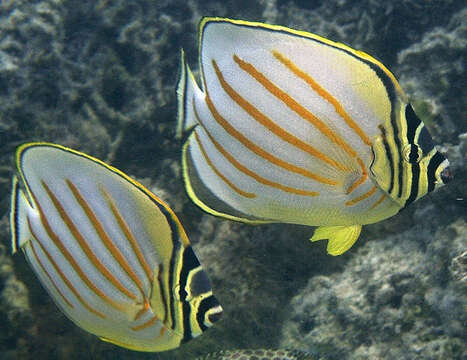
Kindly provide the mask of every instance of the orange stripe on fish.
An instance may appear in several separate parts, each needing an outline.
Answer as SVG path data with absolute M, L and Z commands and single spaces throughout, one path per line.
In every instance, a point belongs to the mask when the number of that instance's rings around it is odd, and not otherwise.
M 317 196 L 320 194 L 317 192 L 304 190 L 292 188 L 276 182 L 271 181 L 261 177 L 260 176 L 244 166 L 240 163 L 221 146 L 210 134 L 207 130 L 200 118 L 197 119 L 206 132 L 209 138 L 214 145 L 221 154 L 235 167 L 240 171 L 256 180 L 258 182 L 262 184 L 266 185 L 291 193 L 307 196 Z M 207 97 L 207 101 L 210 107 L 216 113 L 212 115 L 221 117 L 217 112 L 213 105 L 208 96 Z M 220 119 L 224 122 L 226 120 Z
M 52 229 L 40 207 L 38 206 L 39 211 L 41 215 L 41 219 L 44 226 L 49 236 L 60 250 L 61 252 L 72 266 L 79 276 L 83 281 L 95 294 L 103 299 L 107 303 L 116 309 L 120 311 L 124 311 L 125 307 L 121 304 L 118 303 L 113 300 L 105 293 L 92 282 L 80 267 L 77 262 L 63 244 L 62 242 Z M 66 222 L 63 216 L 65 213 L 58 200 L 52 192 L 44 181 L 40 181 L 43 187 L 47 193 L 55 207 L 64 221 Z
M 215 60 L 211 60 L 219 81 L 223 89 L 230 97 L 234 101 L 246 112 L 258 122 L 280 138 L 290 144 L 339 170 L 343 170 L 348 169 L 345 165 L 328 157 L 328 156 L 286 131 L 261 112 L 254 106 L 240 95 L 239 93 L 235 91 L 225 79 Z
M 45 273 L 49 280 L 52 284 L 54 288 L 60 296 L 65 303 L 72 308 L 74 308 L 73 304 L 65 297 L 61 290 L 60 290 L 52 277 L 46 269 L 36 251 L 34 244 L 34 242 L 28 242 L 26 246 L 30 246 L 30 247 L 35 258 L 44 273 Z M 45 254 L 45 250 L 39 242 L 40 241 L 36 239 L 43 251 Z M 32 235 L 32 232 L 30 228 L 31 233 Z M 29 220 L 28 218 L 28 222 L 29 224 Z
M 145 299 L 144 305 L 142 309 L 138 311 L 134 318 L 135 322 L 137 320 L 150 309 L 150 305 L 148 301 L 148 299 Z
M 368 175 L 363 162 L 359 157 L 357 157 L 357 161 L 360 166 L 362 174 L 360 178 L 356 181 L 347 189 L 346 193 L 347 195 L 349 194 L 356 189 L 359 185 L 363 184 L 368 177 Z
M 307 170 L 284 161 L 267 152 L 263 149 L 249 140 L 247 138 L 234 128 L 219 113 L 212 102 L 208 93 L 206 96 L 206 103 L 211 113 L 215 119 L 224 129 L 227 132 L 233 137 L 240 142 L 247 148 L 255 154 L 284 169 L 304 176 L 312 179 L 316 181 L 330 185 L 337 185 L 338 181 L 331 180 L 310 172 Z
M 78 300 L 86 309 L 100 318 L 105 319 L 106 317 L 104 314 L 93 308 L 86 302 L 63 272 L 42 243 L 34 232 L 30 222 L 29 217 L 27 217 L 28 226 L 31 234 L 40 246 L 42 250 L 56 271 L 70 290 L 75 295 Z M 48 235 L 57 246 L 68 261 L 68 257 L 64 254 L 61 248 L 63 246 L 56 235 L 50 227 L 47 221 L 44 217 L 41 209 L 38 204 L 38 210 L 40 214 L 41 220 Z M 69 253 L 66 254 L 69 256 Z
M 386 196 L 386 194 L 382 194 L 380 198 L 370 207 L 370 210 L 373 210 L 374 209 L 385 200 Z
M 167 325 L 167 319 L 169 314 L 169 310 L 167 302 L 167 297 L 170 296 L 165 288 L 164 281 L 162 277 L 163 271 L 163 265 L 159 263 L 158 269 L 157 280 L 159 285 L 159 289 L 160 293 L 159 294 L 162 301 L 162 303 L 164 310 L 164 314 L 163 323 Z
M 147 328 L 151 326 L 158 320 L 157 316 L 154 315 L 150 320 L 142 324 L 137 326 L 131 327 L 131 329 L 135 331 L 139 331 Z
M 120 291 L 132 299 L 137 299 L 137 297 L 121 284 L 121 283 L 105 266 L 98 258 L 94 253 L 87 243 L 83 236 L 65 210 L 59 201 L 54 194 L 53 194 L 45 183 L 42 183 L 46 190 L 60 216 L 67 226 L 73 236 L 77 241 L 83 251 L 91 262 L 99 271 L 110 283 Z
M 301 105 L 289 95 L 268 79 L 265 75 L 260 72 L 251 64 L 242 60 L 237 55 L 233 55 L 233 59 L 239 66 L 243 70 L 249 74 L 262 85 L 267 90 L 300 116 L 312 124 L 324 135 L 337 145 L 339 146 L 352 157 L 356 157 L 357 155 L 356 151 L 349 146 L 345 141 L 322 121 Z
M 219 177 L 233 190 L 240 195 L 249 198 L 255 198 L 256 194 L 249 192 L 244 191 L 239 188 L 234 184 L 219 171 L 212 162 L 210 158 L 209 158 L 203 145 L 202 144 L 197 132 L 194 133 L 195 139 L 201 151 L 206 162 L 216 174 Z
M 347 189 L 346 193 L 347 195 L 349 194 L 356 189 L 359 185 L 363 184 L 367 177 L 367 175 L 365 174 L 358 179 Z
M 366 134 L 350 116 L 345 110 L 341 104 L 328 92 L 322 87 L 308 74 L 302 70 L 294 63 L 292 61 L 276 50 L 272 50 L 273 56 L 277 59 L 283 64 L 297 76 L 303 80 L 315 91 L 323 98 L 333 105 L 336 111 L 344 120 L 350 128 L 352 128 L 365 144 L 372 147 L 372 142 Z
M 377 189 L 376 185 L 375 187 L 374 185 L 369 191 L 359 196 L 352 200 L 347 201 L 345 204 L 347 206 L 355 205 L 357 203 L 369 197 L 373 194 L 374 194 Z
M 106 232 L 103 226 L 96 216 L 75 185 L 68 179 L 65 181 L 75 197 L 75 198 L 83 210 L 99 236 L 99 237 L 109 251 L 129 277 L 130 277 L 139 289 L 144 299 L 145 295 L 146 297 L 142 282 L 134 271 L 128 263 L 125 258 L 121 252 L 113 242 Z
M 244 191 L 239 188 L 235 185 L 220 172 L 214 165 L 207 154 L 196 131 L 195 132 L 195 139 L 199 146 L 204 158 L 208 164 L 217 175 L 229 186 L 236 192 L 241 195 L 248 198 L 255 198 L 256 194 Z M 193 109 L 195 116 L 200 124 L 203 125 L 200 119 L 196 108 L 194 98 L 193 101 Z M 231 163 L 230 159 L 234 158 L 229 154 L 228 155 L 226 150 L 222 148 L 222 151 L 218 149 Z
M 138 259 L 138 260 L 145 272 L 149 282 L 152 284 L 152 280 L 154 275 L 152 270 L 146 260 L 138 243 L 129 226 L 120 212 L 116 206 L 112 197 L 101 185 L 99 188 L 111 210 L 121 230 L 124 234 L 130 244 Z

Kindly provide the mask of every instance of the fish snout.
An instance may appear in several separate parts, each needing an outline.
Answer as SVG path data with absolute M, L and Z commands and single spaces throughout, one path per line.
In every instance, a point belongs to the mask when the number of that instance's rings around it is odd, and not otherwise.
M 441 171 L 440 175 L 441 181 L 442 179 L 443 184 L 446 184 L 450 182 L 453 178 L 453 176 L 449 166 L 447 166 Z
M 208 316 L 208 318 L 211 324 L 213 324 L 221 319 L 223 314 L 223 310 L 221 306 L 217 307 L 215 312 L 210 313 Z

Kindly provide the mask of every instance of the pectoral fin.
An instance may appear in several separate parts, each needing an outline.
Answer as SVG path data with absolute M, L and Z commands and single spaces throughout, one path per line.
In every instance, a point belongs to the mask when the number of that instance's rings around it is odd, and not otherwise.
M 362 227 L 361 225 L 353 225 L 349 226 L 326 226 L 318 227 L 315 232 L 312 238 L 310 239 L 312 242 L 320 240 L 328 239 L 327 252 L 331 255 L 335 256 L 340 255 L 349 250 L 358 238 L 360 234 Z

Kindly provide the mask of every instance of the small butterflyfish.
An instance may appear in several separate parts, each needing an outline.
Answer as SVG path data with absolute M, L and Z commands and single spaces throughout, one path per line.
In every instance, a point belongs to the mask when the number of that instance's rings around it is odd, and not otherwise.
M 427 129 L 415 112 L 393 74 L 380 62 L 368 54 L 311 33 L 261 23 L 221 18 L 203 18 L 199 32 L 199 66 L 201 86 L 198 86 L 182 51 L 180 77 L 177 88 L 178 106 L 177 136 L 184 139 L 182 158 L 184 181 L 188 195 L 200 208 L 211 214 L 233 220 L 254 224 L 278 222 L 317 226 L 311 241 L 327 239 L 327 252 L 332 255 L 340 255 L 349 249 L 359 237 L 363 225 L 378 222 L 394 215 L 416 200 L 451 180 L 448 160 L 437 150 Z
M 240 349 L 238 350 L 225 350 L 209 354 L 195 360 L 314 360 L 318 359 L 309 353 L 297 350 L 281 349 Z
M 114 167 L 83 153 L 52 143 L 28 143 L 19 147 L 16 153 L 17 174 L 13 178 L 10 216 L 13 253 L 21 249 L 41 283 L 64 314 L 78 326 L 108 342 L 136 351 L 164 351 L 178 347 L 181 343 L 199 335 L 221 317 L 222 307 L 214 296 L 207 274 L 202 268 L 178 219 L 169 206 L 142 185 Z

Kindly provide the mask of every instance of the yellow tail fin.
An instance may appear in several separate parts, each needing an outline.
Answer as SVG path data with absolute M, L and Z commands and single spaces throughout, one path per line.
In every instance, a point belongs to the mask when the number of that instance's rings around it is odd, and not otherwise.
M 326 226 L 318 227 L 315 232 L 312 238 L 310 239 L 312 242 L 325 239 L 328 239 L 327 252 L 331 255 L 335 256 L 340 255 L 349 250 L 358 238 L 360 234 L 362 227 L 361 225 L 353 225 L 349 226 Z

